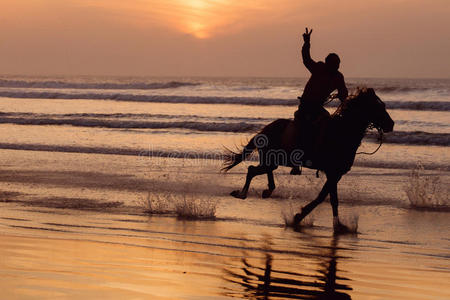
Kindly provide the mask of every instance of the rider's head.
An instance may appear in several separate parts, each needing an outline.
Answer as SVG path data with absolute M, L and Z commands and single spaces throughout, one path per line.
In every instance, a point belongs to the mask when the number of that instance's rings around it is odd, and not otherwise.
M 337 70 L 339 69 L 340 61 L 339 56 L 335 53 L 331 53 L 326 57 L 325 62 L 326 66 L 331 70 Z

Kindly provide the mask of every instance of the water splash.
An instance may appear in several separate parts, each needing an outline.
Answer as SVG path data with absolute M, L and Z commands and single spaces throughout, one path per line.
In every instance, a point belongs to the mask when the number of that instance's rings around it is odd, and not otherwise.
M 404 189 L 408 198 L 412 208 L 421 209 L 450 209 L 450 203 L 448 187 L 442 182 L 440 177 L 437 176 L 427 175 L 423 165 L 419 163 L 416 168 L 411 171 L 408 184 L 406 185 Z
M 345 216 L 340 218 L 340 228 L 338 229 L 339 233 L 352 234 L 356 234 L 358 233 L 359 215 L 357 214 L 350 214 L 352 215 Z
M 175 209 L 178 219 L 187 219 L 191 220 L 200 219 L 204 220 L 207 219 L 215 219 L 216 209 L 217 205 L 217 201 L 210 198 L 201 197 L 196 195 L 192 193 L 183 193 L 175 202 Z
M 284 221 L 286 227 L 294 227 L 294 218 L 295 214 L 301 211 L 301 206 L 297 203 L 296 203 L 291 199 L 286 202 L 282 208 L 281 213 L 281 215 Z M 314 225 L 314 217 L 313 215 L 309 215 L 301 221 L 300 226 L 300 227 L 304 228 L 305 227 L 313 227 Z
M 140 203 L 140 207 L 144 207 L 144 212 L 151 215 L 164 214 L 174 214 L 180 219 L 187 219 L 191 220 L 200 219 L 204 220 L 206 219 L 211 220 L 216 218 L 216 209 L 218 201 L 205 196 L 196 194 L 186 188 L 183 192 L 179 193 L 164 192 L 162 193 L 155 193 L 149 192 L 147 198 Z

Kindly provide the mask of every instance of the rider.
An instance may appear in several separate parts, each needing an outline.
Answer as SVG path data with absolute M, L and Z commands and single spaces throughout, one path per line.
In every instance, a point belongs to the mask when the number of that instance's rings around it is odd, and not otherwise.
M 344 77 L 339 71 L 340 60 L 337 54 L 331 53 L 326 57 L 325 62 L 316 62 L 311 58 L 310 51 L 310 38 L 312 31 L 307 28 L 303 36 L 304 43 L 302 49 L 302 56 L 305 67 L 311 72 L 311 76 L 306 85 L 300 98 L 300 103 L 298 109 L 294 115 L 294 121 L 301 126 L 301 132 L 300 147 L 307 151 L 312 140 L 318 123 L 325 118 L 329 118 L 330 114 L 323 107 L 332 92 L 337 89 L 338 93 L 337 96 L 342 102 L 348 97 L 348 91 L 345 84 Z M 299 168 L 293 168 L 292 173 L 297 173 Z

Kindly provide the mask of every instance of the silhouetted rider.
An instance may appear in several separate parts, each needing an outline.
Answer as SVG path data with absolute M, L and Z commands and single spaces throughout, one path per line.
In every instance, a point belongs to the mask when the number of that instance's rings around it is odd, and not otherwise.
M 309 115 L 306 117 L 312 117 L 313 121 L 321 113 L 329 114 L 323 107 L 328 98 L 333 91 L 336 90 L 338 91 L 337 97 L 343 102 L 348 96 L 348 91 L 345 84 L 344 77 L 339 71 L 340 60 L 337 54 L 331 53 L 326 57 L 325 62 L 316 62 L 311 58 L 310 51 L 310 37 L 312 32 L 312 28 L 309 32 L 307 27 L 306 31 L 303 35 L 304 43 L 302 49 L 302 54 L 303 62 L 307 69 L 311 72 L 311 76 L 306 85 L 300 100 L 299 110 L 295 114 L 296 119 L 304 115 Z
M 310 51 L 310 38 L 312 31 L 307 28 L 303 36 L 304 43 L 302 49 L 302 54 L 303 62 L 307 69 L 311 72 L 311 76 L 306 85 L 300 98 L 300 103 L 298 109 L 294 114 L 296 123 L 299 125 L 301 131 L 299 145 L 307 154 L 313 147 L 314 136 L 319 134 L 318 125 L 323 118 L 329 118 L 330 114 L 323 107 L 334 90 L 338 91 L 337 97 L 343 102 L 348 96 L 348 91 L 345 84 L 344 77 L 339 71 L 340 60 L 337 54 L 331 53 L 326 57 L 325 62 L 316 62 L 311 58 Z M 294 169 L 293 174 L 298 173 Z

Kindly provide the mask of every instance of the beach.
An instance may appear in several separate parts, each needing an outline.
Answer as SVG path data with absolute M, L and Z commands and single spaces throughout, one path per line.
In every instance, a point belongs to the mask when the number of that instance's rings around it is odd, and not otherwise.
M 291 78 L 206 78 L 36 77 L 2 76 L 0 80 L 0 155 L 2 159 L 0 178 L 0 262 L 2 299 L 48 298 L 221 299 L 238 298 L 277 299 L 448 299 L 450 230 L 448 189 L 450 178 L 449 134 L 450 84 L 448 80 L 376 79 L 348 79 L 349 87 L 372 86 L 396 123 L 393 133 L 387 134 L 380 150 L 374 156 L 358 155 L 353 168 L 339 183 L 340 214 L 343 222 L 354 228 L 354 234 L 334 235 L 330 202 L 325 200 L 314 212 L 309 224 L 297 232 L 285 224 L 307 202 L 314 199 L 324 182 L 324 175 L 305 169 L 302 176 L 290 176 L 288 168 L 280 167 L 275 173 L 276 188 L 271 199 L 261 199 L 262 190 L 266 188 L 266 177 L 255 178 L 246 200 L 229 197 L 231 191 L 242 187 L 249 161 L 224 174 L 220 172 L 224 148 L 240 147 L 263 126 L 278 118 L 292 118 L 305 79 Z M 209 214 L 199 219 L 180 217 L 183 205 L 191 202 L 208 209 Z M 421 181 L 427 202 L 415 202 L 408 195 L 413 180 Z M 378 145 L 377 134 L 371 131 L 359 150 L 372 152 Z M 337 103 L 327 107 L 332 113 Z M 413 170 L 421 174 L 414 180 Z

